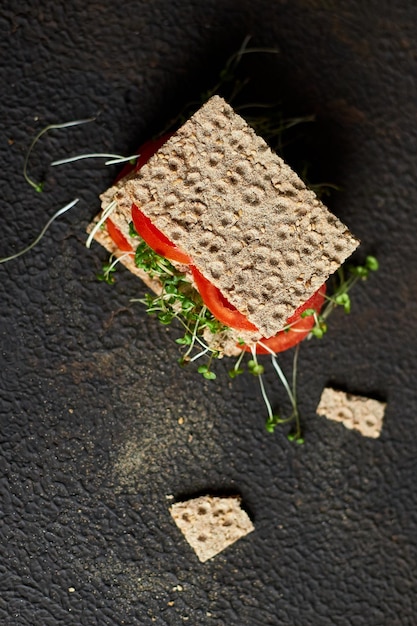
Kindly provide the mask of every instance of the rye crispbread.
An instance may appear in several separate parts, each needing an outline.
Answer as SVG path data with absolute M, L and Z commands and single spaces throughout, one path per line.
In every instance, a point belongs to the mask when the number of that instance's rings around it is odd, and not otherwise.
M 240 497 L 225 497 L 203 496 L 191 500 L 174 504 L 170 508 L 170 512 L 176 524 L 183 534 L 186 540 L 196 553 L 200 561 L 204 562 L 211 558 L 239 539 L 253 531 L 254 527 L 247 514 L 240 507 Z
M 332 420 L 340 422 L 347 428 L 357 430 L 364 436 L 375 438 L 379 437 L 381 432 L 386 405 L 385 403 L 362 396 L 353 395 L 330 388 L 324 388 L 317 410 L 317 414 Z
M 301 180 L 221 97 L 215 95 L 177 131 L 135 175 L 111 190 L 107 197 L 115 196 L 120 206 L 111 219 L 127 234 L 126 211 L 130 214 L 130 204 L 134 201 L 165 235 L 190 255 L 200 271 L 221 290 L 224 296 L 256 326 L 264 337 L 273 336 L 284 327 L 289 316 L 315 292 L 358 246 L 358 242 L 341 222 L 328 211 L 312 191 L 307 189 Z

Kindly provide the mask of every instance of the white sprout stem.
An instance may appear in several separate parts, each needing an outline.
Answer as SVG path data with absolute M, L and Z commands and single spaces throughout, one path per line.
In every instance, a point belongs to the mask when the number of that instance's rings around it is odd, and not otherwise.
M 194 346 L 197 339 L 198 334 L 198 330 L 201 320 L 204 316 L 206 312 L 207 308 L 203 306 L 200 312 L 196 321 L 192 335 L 191 343 L 188 349 L 184 355 L 184 358 L 188 356 L 191 352 Z
M 85 244 L 87 248 L 90 248 L 95 235 L 102 225 L 114 210 L 117 205 L 117 203 L 114 199 L 104 210 L 101 217 L 95 225 L 89 235 Z
M 244 356 L 246 353 L 246 351 L 244 350 L 242 350 L 235 364 L 234 369 L 236 371 L 238 370 L 240 366 Z
M 273 419 L 273 413 L 271 405 L 265 389 L 263 379 L 261 374 L 258 374 L 257 379 L 258 377 L 261 392 L 268 414 L 268 419 L 271 420 Z M 255 346 L 251 346 L 251 351 L 253 359 L 256 363 L 258 363 L 257 359 L 256 350 Z
M 264 109 L 269 109 L 274 107 L 278 105 L 279 103 L 280 102 L 267 103 L 253 102 L 249 102 L 251 103 L 244 104 L 237 106 L 234 107 L 235 111 L 241 111 L 247 109 L 255 108 Z
M 261 391 L 262 396 L 267 409 L 268 415 L 268 419 L 272 420 L 273 418 L 273 413 L 271 405 L 268 397 L 266 393 L 262 377 L 262 375 L 258 375 L 259 383 Z
M 170 275 L 170 276 L 174 276 L 174 273 L 165 266 L 161 260 L 158 260 L 156 263 L 160 270 L 164 273 L 166 273 Z
M 252 37 L 249 35 L 245 37 L 240 48 L 229 60 L 226 66 L 227 70 L 233 63 L 236 65 L 240 64 L 241 57 L 245 54 L 257 53 L 262 52 L 267 53 L 278 54 L 281 52 L 275 48 L 258 48 L 254 47 L 250 48 L 247 47 Z
M 105 158 L 110 160 L 106 161 L 104 165 L 109 165 L 121 163 L 132 160 L 132 159 L 136 159 L 138 155 L 132 155 L 127 157 L 120 155 L 108 153 L 87 153 L 79 155 L 58 160 L 52 162 L 50 166 L 57 166 L 85 159 L 94 158 Z
M 110 160 L 105 162 L 106 166 L 114 164 L 117 164 L 127 162 L 134 160 L 136 161 L 140 155 L 141 154 L 136 154 L 125 157 L 123 156 L 118 156 L 110 159 Z
M 271 358 L 272 364 L 290 400 L 293 410 L 291 417 L 286 420 L 281 421 L 290 421 L 291 419 L 295 419 L 296 427 L 296 436 L 300 436 L 300 420 L 297 403 L 297 394 L 296 390 L 297 378 L 297 365 L 300 345 L 298 344 L 295 350 L 293 362 L 292 377 L 292 390 L 279 364 L 275 353 L 267 346 L 261 342 L 257 342 L 271 354 Z M 253 347 L 252 354 L 255 350 Z
M 209 352 L 210 350 L 207 346 L 206 349 L 205 349 L 193 356 L 190 360 L 190 362 L 193 362 L 200 358 Z
M 110 274 L 114 267 L 120 262 L 124 259 L 132 255 L 134 253 L 128 252 L 125 253 L 119 257 L 116 258 L 111 264 L 106 271 L 107 274 Z
M 278 362 L 275 353 L 271 357 L 273 366 L 279 377 L 287 393 L 292 405 L 294 410 L 296 410 L 296 399 L 284 374 Z
M 27 182 L 33 187 L 37 190 L 40 190 L 38 184 L 31 180 L 27 173 L 27 169 L 30 155 L 35 146 L 40 139 L 44 134 L 50 130 L 57 129 L 61 129 L 89 123 L 95 120 L 95 116 L 90 118 L 70 121 L 65 123 L 57 124 L 53 124 L 49 125 L 44 128 L 36 135 L 31 144 L 27 152 L 24 163 L 23 172 L 24 177 Z
M 272 350 L 267 345 L 260 341 L 259 340 L 258 344 L 268 351 L 271 355 L 271 359 L 273 366 L 279 377 L 287 393 L 293 407 L 296 411 L 296 398 L 277 360 L 276 353 Z M 296 356 L 298 359 L 298 350 Z M 293 375 L 293 382 L 294 380 L 294 373 Z
M 297 405 L 297 374 L 298 358 L 299 354 L 300 344 L 297 344 L 295 348 L 294 356 L 293 360 L 292 381 L 292 389 L 294 401 L 294 411 L 298 412 Z
M 79 202 L 78 197 L 60 209 L 49 219 L 44 227 L 41 231 L 37 238 L 29 245 L 20 251 L 12 255 L 0 259 L 0 264 L 4 263 L 19 257 L 30 251 L 33 247 L 37 245 L 42 238 L 49 227 L 55 219 L 70 209 Z
M 208 346 L 207 345 L 198 335 L 196 335 L 194 345 L 196 341 L 198 343 L 199 343 L 202 348 L 206 349 L 210 352 L 215 352 L 215 350 Z M 175 317 L 178 321 L 184 328 L 186 331 L 190 332 L 190 330 L 186 323 L 177 315 L 175 315 Z M 184 356 L 188 355 L 188 351 Z

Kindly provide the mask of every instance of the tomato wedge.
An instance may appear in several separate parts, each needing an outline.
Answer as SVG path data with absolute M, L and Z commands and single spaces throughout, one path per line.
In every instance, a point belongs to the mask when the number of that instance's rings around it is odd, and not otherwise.
M 326 285 L 324 284 L 302 305 L 298 308 L 292 316 L 287 320 L 287 324 L 292 326 L 290 329 L 281 331 L 271 338 L 259 340 L 275 353 L 282 352 L 296 345 L 305 339 L 315 324 L 314 316 L 310 315 L 303 318 L 301 315 L 306 309 L 313 309 L 319 312 L 325 301 Z M 266 348 L 258 344 L 255 351 L 259 354 L 271 354 Z M 250 353 L 250 347 L 246 345 L 242 348 Z
M 106 225 L 108 234 L 115 244 L 116 244 L 120 251 L 125 252 L 133 252 L 133 248 L 125 237 L 116 225 L 108 218 L 106 221 Z
M 216 318 L 227 326 L 238 330 L 257 331 L 258 329 L 221 294 L 220 290 L 201 274 L 201 273 L 195 266 L 191 265 L 191 269 L 194 280 L 198 290 L 204 303 L 211 312 Z
M 134 203 L 132 206 L 132 219 L 136 231 L 149 246 L 158 254 L 170 260 L 189 265 L 191 262 L 191 258 L 167 238 Z

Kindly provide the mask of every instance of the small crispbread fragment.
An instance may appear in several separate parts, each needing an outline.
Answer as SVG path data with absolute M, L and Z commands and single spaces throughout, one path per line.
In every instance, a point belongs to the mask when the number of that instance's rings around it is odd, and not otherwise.
M 317 414 L 326 418 L 343 423 L 346 428 L 357 430 L 364 436 L 374 438 L 380 437 L 386 405 L 386 403 L 362 396 L 352 395 L 341 391 L 337 391 L 331 388 L 324 388 L 317 410 Z
M 271 337 L 284 327 L 288 318 L 329 278 L 355 249 L 359 243 L 280 157 L 273 153 L 264 140 L 219 96 L 214 96 L 205 104 L 161 147 L 137 173 L 118 188 L 114 196 L 121 210 L 135 203 L 168 238 L 189 255 L 200 272 L 221 291 L 224 297 L 254 324 L 264 337 Z
M 225 497 L 204 496 L 173 504 L 170 508 L 170 512 L 176 524 L 183 534 L 186 540 L 196 553 L 200 561 L 204 562 L 213 557 L 225 549 L 225 548 L 254 530 L 254 526 L 246 513 L 240 506 L 241 501 L 239 497 Z

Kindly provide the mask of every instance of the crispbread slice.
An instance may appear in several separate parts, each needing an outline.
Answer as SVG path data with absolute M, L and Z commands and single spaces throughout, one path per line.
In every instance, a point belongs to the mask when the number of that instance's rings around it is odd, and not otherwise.
M 329 419 L 343 423 L 346 428 L 356 430 L 365 436 L 375 438 L 379 437 L 381 432 L 386 405 L 385 403 L 362 396 L 352 395 L 341 391 L 337 391 L 331 388 L 324 388 L 317 410 L 318 415 L 324 416 Z
M 200 271 L 221 290 L 224 296 L 256 326 L 265 337 L 273 336 L 284 327 L 291 314 L 313 294 L 358 246 L 358 242 L 338 219 L 332 215 L 283 160 L 270 150 L 268 146 L 222 98 L 214 96 L 200 109 L 166 142 L 137 174 L 120 186 L 116 195 L 121 213 L 134 201 L 165 235 L 190 255 Z M 115 221 L 121 226 L 123 219 L 116 214 Z
M 240 497 L 225 497 L 203 496 L 191 500 L 174 504 L 170 508 L 170 512 L 176 524 L 183 534 L 186 540 L 195 551 L 200 561 L 204 562 L 211 558 L 242 537 L 253 531 L 254 527 L 247 514 L 240 507 Z

